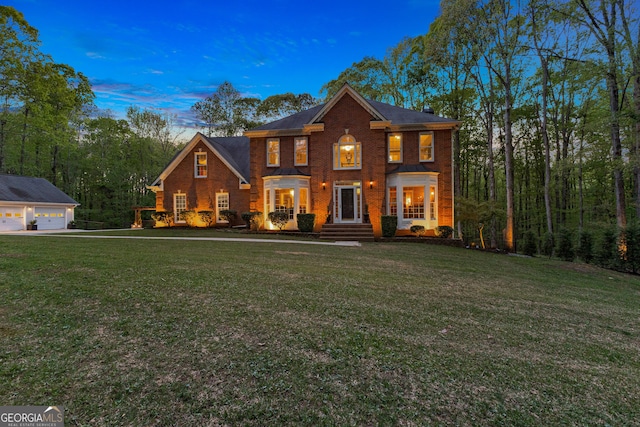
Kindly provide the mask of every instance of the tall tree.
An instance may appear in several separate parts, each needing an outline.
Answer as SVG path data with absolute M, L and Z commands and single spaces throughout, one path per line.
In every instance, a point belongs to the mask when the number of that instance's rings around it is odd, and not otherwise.
M 626 201 L 624 179 L 624 162 L 622 154 L 622 147 L 620 127 L 620 93 L 618 65 L 619 61 L 618 12 L 617 0 L 574 0 L 576 6 L 581 13 L 572 15 L 589 29 L 597 42 L 605 57 L 604 71 L 609 100 L 610 126 L 611 152 L 613 166 L 614 188 L 616 204 L 616 215 L 617 225 L 621 228 L 626 227 Z
M 254 126 L 259 122 L 255 120 L 256 112 L 260 102 L 257 98 L 243 97 L 237 89 L 229 82 L 225 81 L 216 90 L 212 95 L 201 101 L 197 102 L 191 107 L 200 123 L 200 126 L 206 130 L 208 136 L 233 136 L 238 134 L 242 131 Z

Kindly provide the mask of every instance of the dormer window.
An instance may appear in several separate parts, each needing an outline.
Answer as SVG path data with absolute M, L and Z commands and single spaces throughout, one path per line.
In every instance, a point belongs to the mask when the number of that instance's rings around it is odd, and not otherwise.
M 361 143 L 356 141 L 352 135 L 346 134 L 340 138 L 338 142 L 334 144 L 334 169 L 338 170 L 341 169 L 361 169 Z
M 195 155 L 195 159 L 194 176 L 197 178 L 207 178 L 207 152 L 196 152 Z

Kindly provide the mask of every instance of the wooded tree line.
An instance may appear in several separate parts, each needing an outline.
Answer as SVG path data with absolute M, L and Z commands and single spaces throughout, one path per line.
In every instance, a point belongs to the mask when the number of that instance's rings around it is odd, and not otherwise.
M 103 222 L 108 226 L 129 226 L 133 220 L 132 206 L 155 206 L 155 194 L 146 189 L 191 135 L 183 136 L 175 115 L 129 106 L 125 119 L 116 118 L 112 112 L 98 110 L 94 103 L 94 95 L 88 78 L 68 65 L 56 63 L 50 56 L 41 52 L 37 29 L 30 26 L 21 13 L 12 7 L 0 6 L 0 172 L 46 178 L 81 204 L 75 218 Z M 209 97 L 195 104 L 192 109 L 198 120 L 197 126 L 202 128 L 207 135 L 227 136 L 239 134 L 244 130 L 262 123 L 315 105 L 317 101 L 308 94 L 294 95 L 290 93 L 271 96 L 263 101 L 242 96 L 229 82 L 225 82 Z
M 462 126 L 454 135 L 455 182 L 457 230 L 469 241 L 477 241 L 483 231 L 488 246 L 514 249 L 526 233 L 533 233 L 542 243 L 562 230 L 596 230 L 612 225 L 622 227 L 640 217 L 640 28 L 635 5 L 624 0 L 442 0 L 441 12 L 426 34 L 401 41 L 382 58 L 365 57 L 322 87 L 322 96 L 329 99 L 346 81 L 365 97 L 413 109 L 434 108 L 436 113 L 459 120 Z M 1 10 L 0 117 L 0 171 L 45 177 L 83 204 L 78 214 L 89 219 L 130 221 L 132 205 L 153 205 L 153 195 L 144 190 L 179 148 L 174 116 L 131 106 L 124 121 L 96 110 L 87 78 L 66 65 L 58 64 L 38 50 L 37 33 L 15 9 L 2 6 Z M 227 81 L 209 97 L 194 104 L 192 110 L 206 135 L 238 135 L 244 130 L 316 105 L 319 101 L 308 95 L 281 94 L 262 100 L 243 96 Z
M 390 49 L 383 59 L 367 58 L 357 62 L 322 88 L 329 97 L 346 81 L 369 98 L 417 109 L 430 105 L 437 113 L 462 121 L 460 129 L 454 136 L 455 186 L 458 230 L 469 239 L 478 239 L 480 229 L 488 234 L 488 245 L 513 249 L 525 233 L 532 231 L 543 243 L 565 228 L 576 231 L 599 229 L 614 224 L 622 228 L 640 217 L 640 31 L 636 5 L 622 0 L 442 0 L 440 14 L 425 35 L 406 39 Z

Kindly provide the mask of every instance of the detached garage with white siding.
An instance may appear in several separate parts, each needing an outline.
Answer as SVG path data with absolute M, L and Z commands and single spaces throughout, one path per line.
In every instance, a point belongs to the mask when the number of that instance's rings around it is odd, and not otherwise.
M 74 220 L 74 209 L 79 204 L 44 178 L 40 178 L 0 174 L 0 231 L 15 231 L 28 229 L 26 225 L 35 219 L 38 230 L 47 230 L 66 229 L 68 223 Z

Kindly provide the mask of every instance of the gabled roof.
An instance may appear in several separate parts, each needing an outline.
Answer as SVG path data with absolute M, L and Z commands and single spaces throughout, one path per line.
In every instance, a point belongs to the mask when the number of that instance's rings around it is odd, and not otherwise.
M 372 115 L 371 125 L 376 128 L 392 130 L 411 129 L 451 129 L 459 126 L 460 122 L 430 113 L 407 109 L 376 101 L 365 99 L 346 83 L 327 103 L 261 126 L 252 129 L 245 132 L 245 136 L 252 137 L 308 133 L 317 129 L 313 125 L 321 124 L 324 117 L 335 105 L 341 99 L 348 94 L 366 110 Z
M 0 202 L 48 203 L 78 205 L 78 203 L 47 180 L 43 178 L 21 176 L 0 174 Z
M 237 176 L 241 183 L 250 183 L 249 139 L 243 136 L 233 137 L 207 137 L 198 131 L 191 140 L 169 163 L 154 182 L 151 186 L 156 186 L 169 175 L 201 140 L 229 169 L 233 173 Z

